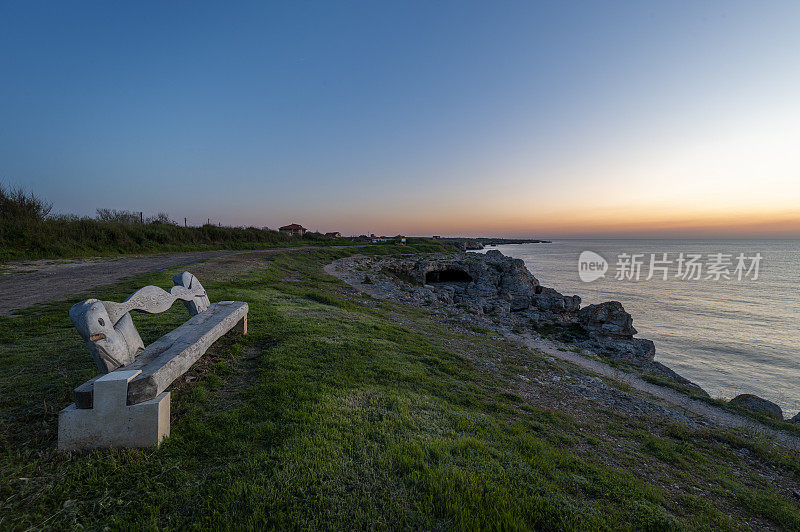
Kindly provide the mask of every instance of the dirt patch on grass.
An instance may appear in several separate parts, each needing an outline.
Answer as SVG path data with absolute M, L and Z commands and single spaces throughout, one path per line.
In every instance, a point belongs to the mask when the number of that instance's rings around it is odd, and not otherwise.
M 265 260 L 283 252 L 298 252 L 322 248 L 318 246 L 306 246 L 249 251 L 224 250 L 176 253 L 146 256 L 130 256 L 119 258 L 96 258 L 66 261 L 36 261 L 21 263 L 5 264 L 0 275 L 0 315 L 11 316 L 16 311 L 41 303 L 56 301 L 83 294 L 94 288 L 115 283 L 122 279 L 160 270 L 192 265 L 191 271 L 201 279 L 212 277 L 216 279 L 228 280 L 234 276 L 253 269 Z
M 143 274 L 151 271 L 172 268 L 235 253 L 229 250 L 181 253 L 150 256 L 139 256 L 111 259 L 102 259 L 98 258 L 64 262 L 38 261 L 25 265 L 24 269 L 16 269 L 10 265 L 5 265 L 8 269 L 0 277 L 0 315 L 10 315 L 16 310 L 20 310 L 36 304 L 60 300 L 84 293 L 88 290 L 100 286 L 112 284 L 124 278 Z
M 224 412 L 242 403 L 242 393 L 246 390 L 257 380 L 258 374 L 258 367 L 263 350 L 258 346 L 250 346 L 244 350 L 243 355 L 233 362 L 232 374 L 228 378 L 222 388 L 215 392 L 215 399 L 212 408 L 209 409 L 210 413 Z

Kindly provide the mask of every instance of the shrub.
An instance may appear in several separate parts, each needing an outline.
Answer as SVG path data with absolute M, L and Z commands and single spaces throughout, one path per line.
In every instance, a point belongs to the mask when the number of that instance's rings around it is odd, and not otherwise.
M 40 222 L 48 216 L 52 209 L 52 204 L 21 188 L 11 189 L 0 183 L 0 219 L 4 221 L 14 221 L 20 223 Z
M 104 209 L 96 209 L 96 220 L 103 222 L 125 224 L 134 224 L 140 222 L 140 215 L 131 211 L 111 209 Z

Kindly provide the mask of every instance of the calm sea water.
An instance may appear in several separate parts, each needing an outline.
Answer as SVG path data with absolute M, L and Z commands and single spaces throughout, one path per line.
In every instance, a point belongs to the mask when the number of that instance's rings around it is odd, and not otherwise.
M 497 247 L 503 254 L 522 259 L 543 285 L 555 288 L 566 295 L 578 294 L 586 304 L 618 299 L 632 316 L 640 337 L 653 340 L 656 345 L 656 359 L 703 387 L 714 397 L 731 398 L 741 393 L 752 393 L 775 402 L 791 415 L 800 410 L 800 240 L 562 240 L 547 244 L 506 245 Z M 750 256 L 760 252 L 762 256 L 758 280 L 705 280 L 707 255 L 718 253 L 731 254 L 735 257 L 740 253 Z M 650 254 L 657 253 L 657 260 L 667 253 L 667 259 L 677 259 L 680 252 L 703 254 L 703 280 L 685 280 L 675 277 L 678 264 L 672 264 L 667 281 L 659 274 L 645 281 L 650 264 Z M 582 282 L 578 275 L 578 257 L 583 250 L 595 251 L 609 262 L 609 270 L 605 277 L 590 283 Z M 617 258 L 622 253 L 644 253 L 641 280 L 616 280 Z

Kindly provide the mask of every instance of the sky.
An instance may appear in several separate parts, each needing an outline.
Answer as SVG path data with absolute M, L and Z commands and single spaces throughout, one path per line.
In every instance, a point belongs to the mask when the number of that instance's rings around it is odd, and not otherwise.
M 625 2 L 445 2 L 121 2 L 1 0 L 0 11 L 0 179 L 9 186 L 22 186 L 52 201 L 55 212 L 93 215 L 97 207 L 142 211 L 148 216 L 164 210 L 180 221 L 276 227 L 296 221 L 311 229 L 344 233 L 534 237 L 595 236 L 739 236 L 800 237 L 800 2 Z

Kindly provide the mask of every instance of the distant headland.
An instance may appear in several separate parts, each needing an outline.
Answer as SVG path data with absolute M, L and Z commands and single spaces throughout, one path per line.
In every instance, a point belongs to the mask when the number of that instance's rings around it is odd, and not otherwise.
M 468 237 L 464 238 L 456 237 L 442 237 L 434 235 L 432 239 L 451 244 L 463 250 L 480 250 L 486 247 L 493 247 L 498 245 L 519 244 L 544 243 L 552 243 L 551 241 L 539 239 L 520 239 L 498 238 L 480 237 L 474 238 Z

